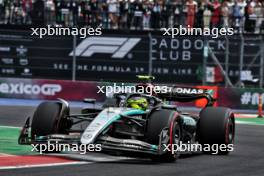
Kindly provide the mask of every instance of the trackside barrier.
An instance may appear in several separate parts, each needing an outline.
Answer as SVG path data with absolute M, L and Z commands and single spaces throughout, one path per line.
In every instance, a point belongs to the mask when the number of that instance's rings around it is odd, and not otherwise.
M 103 102 L 105 100 L 106 96 L 105 92 L 101 92 L 100 89 L 106 89 L 107 86 L 114 86 L 114 83 L 114 82 L 104 82 L 82 81 L 51 80 L 41 79 L 27 79 L 5 78 L 1 77 L 0 80 L 0 98 L 32 99 L 49 100 L 55 100 L 58 98 L 62 98 L 66 100 L 75 101 L 81 101 L 85 98 L 91 98 L 95 99 L 99 102 Z M 228 88 L 213 86 L 194 86 L 192 87 L 210 89 L 214 90 L 214 98 L 217 98 L 216 106 L 222 106 L 231 108 L 236 109 L 247 109 L 258 110 L 258 116 L 263 117 L 262 109 L 263 103 L 264 93 L 264 89 L 254 88 Z M 204 104 L 202 100 L 198 102 L 182 103 L 184 104 L 177 103 L 177 105 L 182 106 L 195 106 L 200 107 Z M 129 85 L 134 85 L 127 83 L 115 83 L 115 84 L 120 86 Z M 188 87 L 185 85 L 178 85 L 178 86 Z

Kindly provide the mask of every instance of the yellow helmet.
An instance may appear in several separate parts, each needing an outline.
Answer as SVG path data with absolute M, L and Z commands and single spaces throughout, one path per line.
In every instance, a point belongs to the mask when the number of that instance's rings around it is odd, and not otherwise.
M 146 110 L 148 106 L 148 102 L 146 98 L 142 97 L 134 97 L 127 100 L 127 107 L 130 107 L 135 109 Z

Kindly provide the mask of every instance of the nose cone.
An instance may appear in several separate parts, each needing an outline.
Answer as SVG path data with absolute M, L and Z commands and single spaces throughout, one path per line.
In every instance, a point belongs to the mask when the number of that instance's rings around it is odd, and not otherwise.
M 81 142 L 83 144 L 89 144 L 94 143 L 98 135 L 103 131 L 110 125 L 115 121 L 119 119 L 120 117 L 120 115 L 119 115 L 122 111 L 122 109 L 120 108 L 106 108 L 98 114 L 95 118 L 88 126 L 85 130 L 83 134 L 82 133 Z

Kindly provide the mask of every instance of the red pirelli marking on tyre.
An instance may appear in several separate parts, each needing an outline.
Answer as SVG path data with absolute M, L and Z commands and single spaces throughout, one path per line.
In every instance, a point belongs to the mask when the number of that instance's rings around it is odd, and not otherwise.
M 176 111 L 173 116 L 172 121 L 170 125 L 170 148 L 172 152 L 173 140 L 174 135 L 173 137 L 173 131 L 174 123 L 176 120 L 178 116 L 178 114 Z

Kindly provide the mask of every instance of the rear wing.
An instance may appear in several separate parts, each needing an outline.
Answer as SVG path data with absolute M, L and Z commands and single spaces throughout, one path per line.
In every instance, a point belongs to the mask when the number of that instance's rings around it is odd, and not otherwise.
M 213 96 L 213 90 L 203 89 L 187 87 L 181 87 L 174 86 L 170 87 L 167 87 L 167 88 L 166 92 L 165 90 L 160 93 L 157 94 L 158 97 L 167 101 L 187 102 L 189 102 L 205 98 L 207 101 L 207 105 L 205 106 L 212 106 L 216 100 Z

